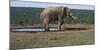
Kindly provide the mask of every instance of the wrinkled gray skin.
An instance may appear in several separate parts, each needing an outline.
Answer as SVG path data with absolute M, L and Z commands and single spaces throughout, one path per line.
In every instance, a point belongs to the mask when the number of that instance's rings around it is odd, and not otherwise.
M 59 6 L 61 7 L 50 7 L 46 8 L 41 12 L 40 17 L 40 18 L 43 23 L 43 25 L 45 29 L 45 31 L 49 31 L 49 23 L 53 21 L 57 21 L 58 19 L 58 30 L 61 30 L 61 27 L 64 22 L 64 20 L 63 20 L 65 16 L 69 16 L 73 17 L 71 12 L 69 8 L 67 7 Z

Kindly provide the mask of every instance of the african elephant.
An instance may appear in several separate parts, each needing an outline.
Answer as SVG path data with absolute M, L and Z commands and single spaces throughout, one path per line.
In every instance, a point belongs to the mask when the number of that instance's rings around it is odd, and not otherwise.
M 49 31 L 49 24 L 51 21 L 55 21 L 58 20 L 58 30 L 61 30 L 61 27 L 64 22 L 64 20 L 63 20 L 65 16 L 69 16 L 74 18 L 76 17 L 72 16 L 71 10 L 67 7 L 60 6 L 58 7 L 48 7 L 43 10 L 40 15 L 40 19 L 42 20 L 44 28 L 45 28 L 45 31 Z

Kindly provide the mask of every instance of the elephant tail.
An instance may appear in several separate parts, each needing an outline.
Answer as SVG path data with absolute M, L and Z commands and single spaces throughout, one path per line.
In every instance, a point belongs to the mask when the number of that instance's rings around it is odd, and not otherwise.
M 43 22 L 43 16 L 44 15 L 40 14 L 40 22 Z

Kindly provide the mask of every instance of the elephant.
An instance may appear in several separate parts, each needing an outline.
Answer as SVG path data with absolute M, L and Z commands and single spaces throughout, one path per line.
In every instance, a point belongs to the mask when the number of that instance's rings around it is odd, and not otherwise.
M 49 25 L 51 21 L 58 21 L 58 30 L 61 30 L 61 27 L 64 22 L 64 17 L 68 16 L 76 19 L 76 16 L 75 18 L 71 12 L 70 8 L 62 6 L 58 6 L 60 7 L 50 7 L 44 8 L 40 15 L 40 19 L 42 22 L 45 29 L 45 31 L 49 31 Z

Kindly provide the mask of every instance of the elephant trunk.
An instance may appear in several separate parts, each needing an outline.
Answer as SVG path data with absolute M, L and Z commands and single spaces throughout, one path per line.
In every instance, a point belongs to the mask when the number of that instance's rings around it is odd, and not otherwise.
M 80 23 L 81 23 L 79 19 L 77 17 L 73 16 L 72 17 L 72 18 L 79 22 Z
M 70 12 L 69 16 L 72 17 L 72 18 L 80 23 L 80 21 L 77 17 L 73 16 L 72 12 L 71 14 Z

